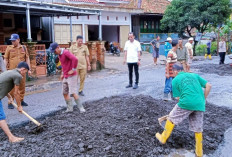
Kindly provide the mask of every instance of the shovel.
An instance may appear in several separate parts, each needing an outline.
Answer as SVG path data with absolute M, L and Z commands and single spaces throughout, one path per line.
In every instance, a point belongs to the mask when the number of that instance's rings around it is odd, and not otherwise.
M 165 122 L 167 119 L 168 115 L 165 115 L 165 116 L 158 118 L 158 121 L 161 127 L 164 128 L 165 128 Z
M 39 133 L 43 131 L 43 129 L 42 124 L 40 123 L 29 115 L 24 111 L 22 109 L 22 114 L 23 114 L 30 119 L 33 123 L 37 125 L 37 127 L 31 129 L 33 130 L 29 132 L 36 134 L 37 133 Z M 11 102 L 14 107 L 17 108 L 18 106 L 13 102 Z

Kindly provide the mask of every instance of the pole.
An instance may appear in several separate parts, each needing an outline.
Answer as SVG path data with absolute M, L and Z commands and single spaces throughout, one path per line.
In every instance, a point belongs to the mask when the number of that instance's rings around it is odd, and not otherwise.
M 86 35 L 85 30 L 85 24 L 82 24 L 82 28 L 83 40 L 84 44 L 86 42 L 85 33 Z
M 102 24 L 101 21 L 102 23 L 101 18 L 101 10 L 99 13 L 99 39 L 101 42 L 102 38 Z
M 70 16 L 70 40 L 72 46 L 72 16 Z
M 28 35 L 27 41 L 30 42 L 32 41 L 31 35 L 31 31 L 30 18 L 30 7 L 28 3 L 27 4 L 26 12 L 27 26 L 27 37 Z
M 55 38 L 54 27 L 54 16 L 52 16 L 51 19 L 51 30 L 52 42 L 55 42 Z

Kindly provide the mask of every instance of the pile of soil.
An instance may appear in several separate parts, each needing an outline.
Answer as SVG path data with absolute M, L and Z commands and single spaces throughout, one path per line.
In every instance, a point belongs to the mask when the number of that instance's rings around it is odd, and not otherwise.
M 220 64 L 222 65 L 216 64 L 202 64 L 198 65 L 193 65 L 192 68 L 199 69 L 200 72 L 212 74 L 216 74 L 222 76 L 231 76 L 232 74 L 232 66 L 229 65 L 231 64 Z
M 56 112 L 51 116 L 40 121 L 48 126 L 45 131 L 37 135 L 28 133 L 28 127 L 34 126 L 32 124 L 12 129 L 13 134 L 25 137 L 23 142 L 15 144 L 10 144 L 3 132 L 0 133 L 0 156 L 31 156 L 35 157 L 40 156 L 89 156 L 123 156 L 127 157 L 150 156 L 161 156 L 170 153 L 171 149 L 182 148 L 190 150 L 195 148 L 195 144 L 194 133 L 188 130 L 188 123 L 186 119 L 180 126 L 176 126 L 171 136 L 165 145 L 161 145 L 155 138 L 155 132 L 162 132 L 162 129 L 159 125 L 157 119 L 169 113 L 176 103 L 175 101 L 167 102 L 160 100 L 153 99 L 152 97 L 142 95 L 134 96 L 116 96 L 92 102 L 88 102 L 84 104 L 88 112 L 81 114 L 75 107 L 75 112 L 67 114 L 62 113 L 63 111 Z M 224 132 L 232 125 L 232 111 L 226 108 L 219 107 L 209 104 L 207 104 L 204 120 L 204 154 L 212 154 L 222 141 Z

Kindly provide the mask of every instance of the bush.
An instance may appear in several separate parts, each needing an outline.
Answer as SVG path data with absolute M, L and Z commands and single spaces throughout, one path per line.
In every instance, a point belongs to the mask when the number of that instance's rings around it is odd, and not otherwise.
M 196 54 L 197 56 L 201 56 L 205 54 L 207 51 L 207 46 L 204 44 L 200 45 L 197 45 L 196 48 Z
M 211 54 L 212 55 L 217 55 L 217 42 L 215 41 L 211 43 L 211 50 L 210 48 L 211 52 L 210 50 Z

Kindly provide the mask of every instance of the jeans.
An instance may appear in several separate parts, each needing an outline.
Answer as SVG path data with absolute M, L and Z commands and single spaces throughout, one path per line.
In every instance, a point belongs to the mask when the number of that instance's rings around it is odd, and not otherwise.
M 139 80 L 139 75 L 138 71 L 139 67 L 138 69 L 138 64 L 136 63 L 126 63 L 128 64 L 129 76 L 129 84 L 132 85 L 133 83 L 133 79 L 132 81 L 133 77 L 133 66 L 134 68 L 136 80 L 135 78 L 135 84 L 137 84 L 138 86 Z
M 219 52 L 220 58 L 220 60 L 219 64 L 224 64 L 225 56 L 226 52 Z
M 170 94 L 168 93 L 172 92 L 172 83 L 173 77 L 168 77 L 170 78 L 166 78 L 165 83 L 164 93 L 166 94 Z

